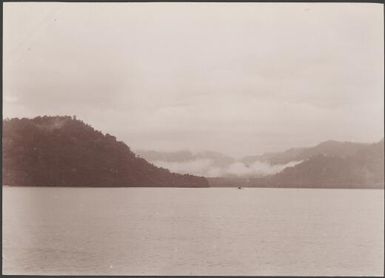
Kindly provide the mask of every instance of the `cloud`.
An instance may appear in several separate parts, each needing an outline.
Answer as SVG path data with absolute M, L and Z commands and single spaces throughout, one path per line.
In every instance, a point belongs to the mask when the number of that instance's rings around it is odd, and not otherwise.
M 3 114 L 7 117 L 27 117 L 62 114 L 75 115 L 99 129 L 113 134 L 134 148 L 170 149 L 189 148 L 198 150 L 207 149 L 238 155 L 280 150 L 291 146 L 310 145 L 331 138 L 339 140 L 372 141 L 383 134 L 383 11 L 378 4 L 296 4 L 242 3 L 229 5 L 224 3 L 144 3 L 108 3 L 75 5 L 70 3 L 5 3 L 4 8 L 4 61 L 3 66 L 4 94 L 19 99 L 15 102 L 5 100 Z M 240 170 L 242 166 L 234 165 L 234 170 Z M 318 132 L 311 132 L 316 125 Z
M 173 172 L 183 174 L 190 174 L 207 177 L 236 176 L 263 176 L 272 175 L 280 172 L 288 167 L 292 167 L 302 162 L 303 161 L 292 161 L 288 163 L 284 164 L 271 164 L 266 162 L 256 161 L 250 165 L 247 165 L 242 162 L 237 161 L 226 166 L 218 167 L 220 166 L 215 166 L 213 160 L 207 159 L 195 159 L 190 161 L 177 162 L 159 161 L 161 160 L 154 161 L 150 161 L 154 164 L 159 167 L 165 168 Z
M 273 165 L 267 162 L 255 161 L 254 163 L 249 166 L 248 166 L 241 162 L 237 162 L 232 164 L 227 170 L 227 173 L 239 176 L 250 176 L 252 175 L 263 176 L 276 174 L 288 167 L 292 167 L 296 165 L 301 163 L 303 161 L 292 161 L 288 163 L 284 164 L 275 164 Z
M 4 96 L 4 102 L 9 103 L 14 103 L 18 102 L 19 98 L 15 96 Z

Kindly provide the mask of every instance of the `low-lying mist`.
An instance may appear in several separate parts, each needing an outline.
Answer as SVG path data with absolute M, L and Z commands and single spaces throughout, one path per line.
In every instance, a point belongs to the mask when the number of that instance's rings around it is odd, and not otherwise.
M 242 162 L 238 161 L 232 163 L 226 166 L 220 166 L 214 165 L 214 161 L 210 159 L 194 159 L 194 160 L 179 162 L 173 162 L 157 160 L 151 162 L 157 166 L 165 168 L 173 172 L 183 174 L 189 174 L 207 177 L 239 176 L 263 176 L 272 175 L 280 172 L 284 169 L 288 167 L 292 167 L 302 162 L 303 161 L 292 161 L 288 163 L 284 164 L 271 164 L 266 162 L 256 161 L 250 164 L 246 164 Z

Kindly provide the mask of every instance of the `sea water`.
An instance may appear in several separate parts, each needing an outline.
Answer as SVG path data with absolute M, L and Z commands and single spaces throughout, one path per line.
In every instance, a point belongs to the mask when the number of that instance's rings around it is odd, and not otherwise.
M 3 186 L 3 274 L 142 275 L 368 275 L 384 275 L 384 190 L 311 189 L 211 188 L 78 188 L 14 187 Z

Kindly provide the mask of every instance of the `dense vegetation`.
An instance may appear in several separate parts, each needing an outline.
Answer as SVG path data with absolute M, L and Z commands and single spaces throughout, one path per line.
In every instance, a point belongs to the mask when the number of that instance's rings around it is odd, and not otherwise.
M 372 144 L 351 143 L 331 141 L 325 142 L 311 148 L 294 149 L 281 153 L 274 153 L 263 155 L 264 159 L 270 163 L 285 162 L 291 159 L 305 159 L 302 163 L 285 169 L 281 172 L 272 176 L 262 177 L 228 177 L 208 178 L 210 186 L 219 187 L 241 186 L 248 187 L 289 187 L 312 188 L 384 188 L 384 139 L 380 141 Z
M 319 187 L 342 187 L 375 188 L 384 188 L 384 139 L 379 142 L 372 144 L 368 144 L 363 147 L 359 146 L 354 152 L 349 155 L 341 155 L 340 153 L 330 154 L 322 154 L 311 157 L 302 163 L 295 166 L 287 168 L 269 179 L 269 183 L 279 186 Z
M 136 156 L 127 145 L 108 134 L 103 134 L 81 121 L 69 116 L 45 116 L 31 119 L 21 118 L 3 120 L 3 185 L 28 186 L 108 186 L 114 187 L 121 186 L 144 186 L 201 187 L 208 186 L 207 180 L 202 177 L 197 177 L 190 175 L 179 175 L 162 168 L 159 168 Z

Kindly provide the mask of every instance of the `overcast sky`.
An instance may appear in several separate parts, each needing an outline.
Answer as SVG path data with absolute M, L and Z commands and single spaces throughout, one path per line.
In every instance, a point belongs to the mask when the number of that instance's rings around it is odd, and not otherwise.
M 4 3 L 3 63 L 3 117 L 31 117 L 41 115 L 74 115 L 102 131 L 111 133 L 134 149 L 171 150 L 213 150 L 236 156 L 283 150 L 291 147 L 312 145 L 328 139 L 372 142 L 380 140 L 384 135 L 383 6 L 379 4 L 248 3 L 19 3 Z

